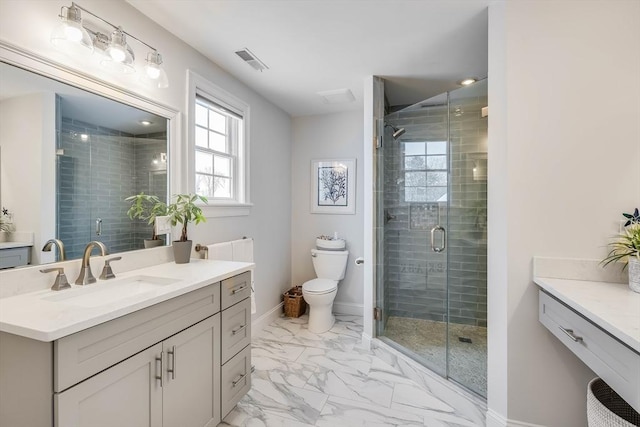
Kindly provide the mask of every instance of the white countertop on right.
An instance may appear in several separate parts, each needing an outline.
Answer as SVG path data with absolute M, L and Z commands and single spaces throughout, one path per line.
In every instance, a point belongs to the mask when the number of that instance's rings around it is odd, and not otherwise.
M 533 281 L 548 293 L 555 297 L 640 354 L 640 293 L 633 292 L 627 284 L 606 282 L 542 277 L 534 277 Z

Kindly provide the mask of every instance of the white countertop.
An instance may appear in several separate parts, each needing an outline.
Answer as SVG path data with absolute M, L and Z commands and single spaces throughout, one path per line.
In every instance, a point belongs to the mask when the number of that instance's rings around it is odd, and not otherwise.
M 632 292 L 627 284 L 580 280 L 573 280 L 556 278 L 534 277 L 534 282 L 547 292 L 561 301 L 640 354 L 640 293 Z
M 3 249 L 7 249 L 23 247 L 29 247 L 33 246 L 33 242 L 0 242 L 0 250 Z
M 6 332 L 41 341 L 49 342 L 178 296 L 254 268 L 254 263 L 211 260 L 202 260 L 192 259 L 190 263 L 178 264 L 171 262 L 118 274 L 114 280 L 99 280 L 94 284 L 83 286 L 71 285 L 76 293 L 98 287 L 106 288 L 120 279 L 138 276 L 149 276 L 175 279 L 175 282 L 126 298 L 113 298 L 113 301 L 96 307 L 82 307 L 61 301 L 48 301 L 43 298 L 62 296 L 70 289 L 59 291 L 43 290 L 0 299 L 0 331 Z M 55 275 L 51 273 L 51 283 L 55 279 Z M 99 272 L 94 271 L 94 275 L 98 276 Z

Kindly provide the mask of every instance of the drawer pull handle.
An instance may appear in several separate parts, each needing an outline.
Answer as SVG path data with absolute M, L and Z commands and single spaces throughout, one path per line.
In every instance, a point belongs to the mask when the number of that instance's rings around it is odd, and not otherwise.
M 159 357 L 155 357 L 156 372 L 155 379 L 160 381 L 160 387 L 163 387 L 162 367 L 163 363 L 163 352 L 161 352 Z M 158 373 L 157 366 L 158 366 L 157 362 L 160 362 L 160 375 L 158 375 Z
M 247 325 L 245 324 L 231 331 L 233 336 L 234 335 L 235 335 L 241 331 L 246 328 Z
M 236 288 L 231 291 L 231 294 L 234 295 L 239 292 L 240 292 L 247 288 L 246 284 L 244 284 L 240 287 Z
M 246 377 L 246 373 L 244 374 L 243 374 L 236 380 L 232 382 L 232 387 L 234 388 Z
M 172 346 L 171 350 L 168 351 L 168 355 L 171 356 L 171 369 L 167 368 L 167 372 L 171 374 L 171 379 L 175 379 L 176 375 L 176 367 L 175 369 L 176 361 L 176 350 L 175 346 Z
M 560 326 L 560 330 L 566 334 L 568 336 L 575 342 L 582 342 L 583 340 L 583 338 L 575 335 L 573 329 L 566 329 Z

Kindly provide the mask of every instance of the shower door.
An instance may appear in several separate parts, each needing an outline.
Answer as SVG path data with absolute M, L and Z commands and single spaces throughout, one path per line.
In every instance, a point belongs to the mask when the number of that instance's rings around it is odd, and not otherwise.
M 377 292 L 378 306 L 381 310 L 377 325 L 378 337 L 439 374 L 460 383 L 467 388 L 481 395 L 486 395 L 486 123 L 481 111 L 486 105 L 486 80 L 471 86 L 434 97 L 386 116 L 382 146 L 376 153 L 377 187 L 381 190 L 377 194 Z M 393 133 L 402 127 L 406 131 L 394 140 Z

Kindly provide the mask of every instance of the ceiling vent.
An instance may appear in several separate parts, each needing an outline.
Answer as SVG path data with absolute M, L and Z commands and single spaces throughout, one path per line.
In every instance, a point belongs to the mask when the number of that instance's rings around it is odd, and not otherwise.
M 347 103 L 355 101 L 355 98 L 353 94 L 350 90 L 345 88 L 346 89 L 341 89 L 318 92 L 316 94 L 322 97 L 323 103 L 328 104 L 336 104 Z
M 246 48 L 234 52 L 243 60 L 253 68 L 258 71 L 262 71 L 269 68 L 261 61 L 251 52 Z

